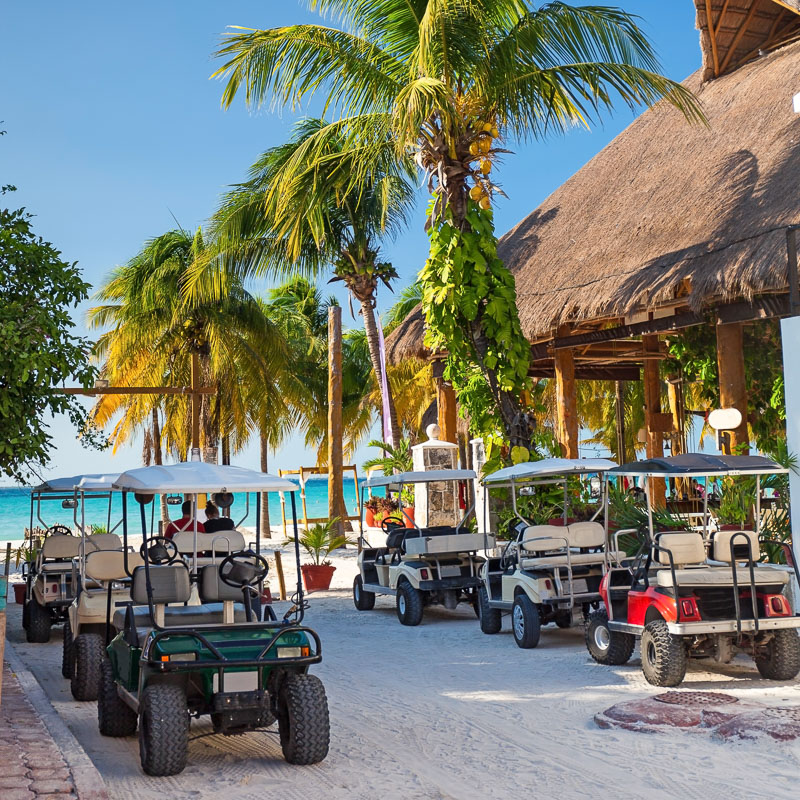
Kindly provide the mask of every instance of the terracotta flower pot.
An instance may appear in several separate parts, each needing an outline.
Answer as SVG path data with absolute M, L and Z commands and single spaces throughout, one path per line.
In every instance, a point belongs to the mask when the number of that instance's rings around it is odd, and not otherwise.
M 404 511 L 403 518 L 405 522 L 405 528 L 415 528 L 414 520 L 415 518 L 415 507 L 404 507 Z
M 328 590 L 336 567 L 332 565 L 319 565 L 307 564 L 301 566 L 301 571 L 306 589 L 309 593 L 315 591 Z
M 18 604 L 24 604 L 26 591 L 26 583 L 15 583 L 12 584 L 14 591 L 15 602 Z
M 375 527 L 374 510 L 366 506 L 365 511 L 365 525 L 368 527 Z

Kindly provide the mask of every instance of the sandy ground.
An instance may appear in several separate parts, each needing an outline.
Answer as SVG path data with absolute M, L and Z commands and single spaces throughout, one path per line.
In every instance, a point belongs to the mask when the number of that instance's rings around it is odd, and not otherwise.
M 497 636 L 482 635 L 471 609 L 462 605 L 457 612 L 429 608 L 419 628 L 403 628 L 396 619 L 393 598 L 380 596 L 373 612 L 355 611 L 349 589 L 356 571 L 354 550 L 334 559 L 337 567 L 331 592 L 312 594 L 306 620 L 321 635 L 325 660 L 314 670 L 326 684 L 331 713 L 332 739 L 328 760 L 313 767 L 293 767 L 283 762 L 276 734 L 259 733 L 238 737 L 208 736 L 191 741 L 188 767 L 179 777 L 148 779 L 140 772 L 137 739 L 107 739 L 98 735 L 95 703 L 75 703 L 60 673 L 61 637 L 57 628 L 50 645 L 27 645 L 20 628 L 20 606 L 9 605 L 8 634 L 21 658 L 43 686 L 53 704 L 105 778 L 111 797 L 121 800 L 180 800 L 190 798 L 230 800 L 403 799 L 507 798 L 548 795 L 561 799 L 583 797 L 595 791 L 612 798 L 797 798 L 800 745 L 765 741 L 722 744 L 693 733 L 646 734 L 601 730 L 591 721 L 594 714 L 618 701 L 657 694 L 642 678 L 637 652 L 628 666 L 615 668 L 597 666 L 587 655 L 580 626 L 564 631 L 548 626 L 536 651 L 517 649 L 507 623 Z M 683 689 L 722 690 L 755 701 L 800 705 L 800 683 L 778 684 L 762 681 L 751 662 L 743 658 L 726 667 L 693 663 Z M 192 735 L 207 733 L 211 726 L 195 720 Z

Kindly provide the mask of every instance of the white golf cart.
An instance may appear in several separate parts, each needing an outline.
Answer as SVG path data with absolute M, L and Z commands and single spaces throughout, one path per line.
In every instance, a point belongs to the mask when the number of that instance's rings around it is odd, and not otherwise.
M 110 487 L 115 475 L 80 475 L 48 480 L 31 491 L 31 517 L 30 530 L 33 531 L 34 517 L 47 530 L 33 562 L 23 564 L 23 575 L 27 581 L 22 621 L 28 643 L 44 643 L 50 640 L 52 625 L 67 622 L 68 610 L 77 590 L 73 562 L 83 551 L 83 537 L 75 535 L 75 528 L 85 532 L 85 519 L 78 520 L 77 486 L 82 485 L 86 494 L 94 500 L 108 499 L 108 516 L 110 525 L 111 509 Z M 62 508 L 72 510 L 74 528 L 63 524 L 47 525 L 42 516 L 42 501 L 47 502 L 60 501 Z M 102 535 L 92 538 L 90 548 L 95 549 L 105 546 Z M 35 547 L 34 542 L 29 542 L 29 547 Z
M 683 681 L 689 658 L 711 658 L 727 664 L 738 651 L 752 656 L 762 677 L 777 680 L 792 680 L 800 671 L 800 620 L 784 594 L 792 574 L 800 581 L 795 559 L 788 553 L 787 565 L 769 564 L 765 553 L 772 548 L 785 553 L 786 542 L 765 542 L 761 535 L 761 477 L 786 472 L 779 464 L 760 456 L 719 456 L 697 453 L 630 463 L 606 472 L 606 479 L 637 478 L 651 486 L 654 480 L 686 480 L 725 477 L 754 480 L 754 530 L 720 530 L 709 515 L 708 492 L 704 492 L 702 524 L 658 529 L 649 490 L 647 494 L 647 521 L 642 529 L 616 531 L 615 541 L 625 534 L 637 534 L 641 544 L 635 559 L 610 569 L 599 588 L 606 608 L 590 615 L 585 628 L 586 645 L 592 657 L 601 664 L 622 665 L 630 659 L 637 637 L 641 637 L 642 670 L 648 682 L 657 686 L 677 686 Z
M 470 506 L 456 524 L 419 527 L 402 506 L 402 489 L 407 486 L 442 484 L 455 492 L 459 483 L 476 479 L 472 470 L 447 469 L 399 473 L 395 475 L 369 478 L 362 486 L 362 509 L 364 490 L 382 487 L 397 493 L 400 500 L 399 514 L 382 520 L 381 527 L 386 536 L 385 546 L 372 547 L 362 533 L 359 539 L 360 552 L 358 557 L 359 573 L 354 580 L 353 593 L 354 604 L 358 610 L 369 610 L 374 607 L 376 594 L 395 595 L 397 615 L 402 625 L 415 626 L 422 621 L 425 606 L 439 604 L 452 610 L 461 602 L 468 602 L 476 609 L 476 594 L 480 581 L 478 574 L 483 558 L 477 554 L 477 550 L 493 546 L 493 538 L 471 532 L 465 525 L 475 506 Z
M 499 557 L 488 554 L 480 572 L 479 617 L 482 632 L 493 635 L 501 630 L 503 613 L 511 612 L 514 640 L 520 648 L 534 648 L 538 644 L 542 625 L 554 623 L 560 628 L 571 627 L 575 606 L 581 607 L 585 616 L 592 606 L 598 607 L 600 582 L 608 567 L 609 556 L 604 526 L 600 521 L 604 506 L 601 496 L 597 496 L 597 508 L 587 519 L 579 520 L 571 518 L 570 485 L 583 478 L 584 494 L 591 496 L 591 485 L 586 478 L 601 476 L 616 464 L 604 459 L 576 459 L 551 458 L 509 466 L 485 477 L 482 482 L 485 488 L 484 521 L 488 521 L 491 490 L 509 489 L 512 508 L 517 521 L 511 532 L 512 536 Z M 520 497 L 533 497 L 542 492 L 552 493 L 555 488 L 560 499 L 560 519 L 550 520 L 551 524 L 533 524 L 519 512 Z M 596 485 L 598 490 L 606 484 L 600 480 Z

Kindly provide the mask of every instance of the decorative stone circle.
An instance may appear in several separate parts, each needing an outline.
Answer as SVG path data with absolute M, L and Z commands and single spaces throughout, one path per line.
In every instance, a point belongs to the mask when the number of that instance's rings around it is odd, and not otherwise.
M 735 703 L 739 702 L 738 698 L 721 693 L 713 692 L 689 691 L 672 691 L 660 694 L 652 698 L 655 701 L 668 704 L 690 706 L 700 706 L 717 705 Z

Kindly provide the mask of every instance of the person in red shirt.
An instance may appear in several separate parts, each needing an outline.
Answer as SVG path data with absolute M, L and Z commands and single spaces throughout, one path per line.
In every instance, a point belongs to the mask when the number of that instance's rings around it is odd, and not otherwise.
M 186 531 L 193 531 L 195 522 L 192 516 L 192 501 L 187 500 L 182 503 L 182 519 L 171 521 L 167 527 L 164 535 L 171 540 L 175 533 Z M 204 524 L 198 521 L 196 529 L 200 532 L 205 532 Z

